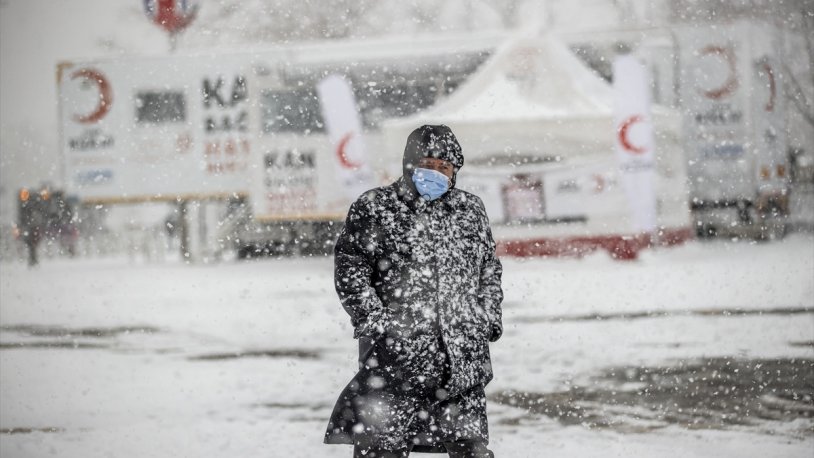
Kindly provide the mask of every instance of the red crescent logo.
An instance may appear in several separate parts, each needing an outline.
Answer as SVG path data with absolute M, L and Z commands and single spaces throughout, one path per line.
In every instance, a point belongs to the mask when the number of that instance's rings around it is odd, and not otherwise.
M 730 49 L 724 47 L 711 45 L 704 48 L 700 51 L 701 56 L 712 55 L 718 56 L 727 62 L 729 69 L 729 74 L 723 85 L 717 88 L 701 91 L 703 95 L 710 99 L 717 100 L 729 96 L 738 88 L 738 84 L 735 59 Z
M 99 91 L 99 102 L 93 111 L 85 115 L 74 114 L 73 119 L 79 123 L 88 124 L 96 123 L 108 113 L 111 107 L 113 98 L 111 88 L 109 83 L 103 74 L 98 71 L 91 69 L 82 69 L 75 72 L 71 75 L 71 79 L 82 78 L 89 82 L 96 84 Z
M 643 121 L 642 115 L 632 115 L 624 120 L 619 126 L 617 133 L 619 142 L 624 150 L 634 154 L 641 154 L 645 152 L 646 148 L 631 144 L 627 137 L 629 128 L 634 124 Z
M 776 83 L 774 74 L 773 70 L 771 66 L 768 62 L 763 62 L 761 66 L 763 71 L 765 72 L 768 78 L 769 88 L 770 92 L 769 99 L 764 107 L 765 111 L 770 112 L 774 111 L 775 100 L 776 96 Z
M 361 167 L 361 165 L 353 162 L 347 157 L 345 150 L 346 145 L 350 140 L 353 135 L 353 132 L 349 132 L 339 141 L 336 152 L 340 163 L 344 168 L 353 169 L 357 169 Z

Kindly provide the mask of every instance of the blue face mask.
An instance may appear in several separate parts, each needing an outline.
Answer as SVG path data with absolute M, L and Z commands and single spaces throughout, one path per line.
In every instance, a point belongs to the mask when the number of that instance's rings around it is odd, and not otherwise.
M 436 170 L 421 168 L 416 168 L 413 173 L 412 178 L 417 190 L 421 196 L 430 201 L 434 200 L 441 196 L 448 191 L 450 181 L 448 177 L 442 173 Z

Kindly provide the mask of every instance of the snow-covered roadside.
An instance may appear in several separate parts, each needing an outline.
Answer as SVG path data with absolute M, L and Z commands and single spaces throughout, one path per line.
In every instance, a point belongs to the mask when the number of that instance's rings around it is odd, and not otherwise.
M 561 316 L 601 313 L 676 311 L 713 309 L 761 309 L 781 307 L 809 307 L 814 305 L 814 241 L 810 235 L 796 234 L 781 242 L 770 244 L 742 241 L 735 243 L 714 242 L 710 243 L 692 242 L 680 247 L 643 251 L 638 262 L 622 263 L 613 261 L 603 252 L 582 260 L 528 261 L 536 267 L 525 269 L 509 261 L 507 280 L 512 282 L 507 290 L 508 307 L 516 304 L 535 309 L 544 315 Z
M 58 324 L 69 326 L 111 326 L 144 323 L 220 337 L 245 346 L 298 341 L 296 337 L 317 333 L 323 337 L 318 343 L 345 340 L 351 328 L 333 293 L 333 267 L 331 258 L 271 259 L 258 262 L 195 266 L 185 266 L 172 262 L 160 264 L 134 263 L 119 259 L 48 261 L 32 272 L 20 264 L 0 264 L 0 307 L 3 323 Z M 509 319 L 530 315 L 555 319 L 596 314 L 706 310 L 760 310 L 814 306 L 814 237 L 799 234 L 775 244 L 733 243 L 689 243 L 682 247 L 643 252 L 637 262 L 617 262 L 600 252 L 583 259 L 504 259 L 504 311 Z M 304 341 L 302 345 L 315 346 L 316 341 Z
M 334 296 L 331 259 L 282 259 L 211 266 L 185 266 L 178 264 L 130 264 L 125 260 L 49 261 L 33 272 L 17 264 L 0 264 L 0 429 L 26 428 L 55 430 L 0 435 L 0 455 L 7 456 L 289 456 L 349 456 L 350 448 L 320 444 L 331 405 L 356 368 L 349 322 Z M 814 358 L 810 343 L 814 335 L 814 237 L 797 235 L 775 244 L 690 243 L 684 247 L 645 253 L 638 262 L 618 263 L 600 254 L 581 260 L 504 260 L 505 337 L 492 347 L 496 378 L 488 388 L 491 397 L 508 389 L 539 393 L 560 392 L 575 384 L 588 384 L 604 367 L 653 366 L 700 358 Z M 498 456 L 809 456 L 814 442 L 811 419 L 764 426 L 693 430 L 674 425 L 637 433 L 573 426 L 491 401 L 489 408 L 494 450 Z M 761 310 L 765 313 L 736 316 L 708 313 L 716 311 Z M 38 348 L 38 343 L 75 343 L 78 348 Z M 619 317 L 618 313 L 665 312 L 637 318 Z M 234 352 L 261 351 L 256 357 L 230 357 Z M 772 313 L 776 309 L 798 310 L 794 313 Z M 109 331 L 98 338 L 92 329 Z M 21 343 L 27 348 L 8 348 Z

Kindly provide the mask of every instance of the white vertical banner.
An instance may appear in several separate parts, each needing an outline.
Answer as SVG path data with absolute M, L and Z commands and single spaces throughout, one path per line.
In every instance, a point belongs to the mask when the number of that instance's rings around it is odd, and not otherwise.
M 332 151 L 337 174 L 337 180 L 349 198 L 354 199 L 367 190 L 374 186 L 373 174 L 366 158 L 360 116 L 356 106 L 355 99 L 350 84 L 342 77 L 338 75 L 330 75 L 321 81 L 317 86 L 321 109 Z
M 655 160 L 654 150 L 655 146 L 652 119 L 650 111 L 650 79 L 644 66 L 630 54 L 617 57 L 613 64 L 614 111 L 615 133 L 615 148 L 620 170 L 620 178 L 631 208 L 633 230 L 639 233 L 652 232 L 656 230 L 656 198 L 654 190 Z

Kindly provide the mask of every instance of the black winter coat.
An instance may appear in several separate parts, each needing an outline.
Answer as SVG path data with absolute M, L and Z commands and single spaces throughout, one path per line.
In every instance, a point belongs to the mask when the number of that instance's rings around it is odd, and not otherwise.
M 433 145 L 420 140 L 405 150 L 405 175 L 391 185 L 368 191 L 352 204 L 335 249 L 335 287 L 355 329 L 354 337 L 360 338 L 360 370 L 345 389 L 337 402 L 326 433 L 325 443 L 365 443 L 392 449 L 415 444 L 414 451 L 444 451 L 439 442 L 466 439 L 489 441 L 483 387 L 493 378 L 488 343 L 501 337 L 502 266 L 495 254 L 495 246 L 484 205 L 478 196 L 453 188 L 433 202 L 419 197 L 409 177 L 413 165 L 421 155 L 430 155 Z M 462 156 L 456 165 L 456 170 L 462 166 Z M 443 152 L 436 157 L 450 158 Z

